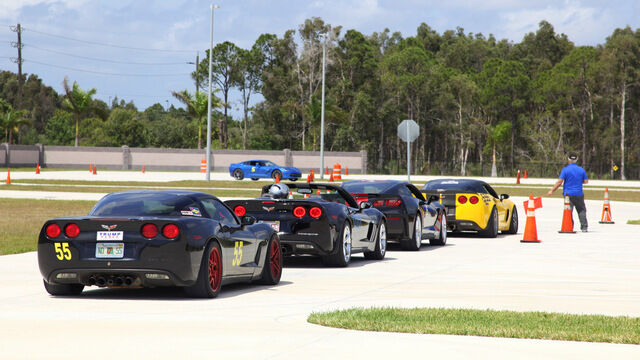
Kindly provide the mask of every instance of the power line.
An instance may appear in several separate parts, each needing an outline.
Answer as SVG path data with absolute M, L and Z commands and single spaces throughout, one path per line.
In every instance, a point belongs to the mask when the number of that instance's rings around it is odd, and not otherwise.
M 103 72 L 91 70 L 87 70 L 68 67 L 51 64 L 41 62 L 27 59 L 23 59 L 22 62 L 28 62 L 62 69 L 67 70 L 79 72 L 89 73 L 101 75 L 118 76 L 144 77 L 160 77 L 183 76 L 189 76 L 192 74 L 186 73 L 160 74 L 135 74 L 115 73 Z
M 22 29 L 47 36 L 57 38 L 89 44 L 108 47 L 127 49 L 143 51 L 162 52 L 192 53 L 196 50 L 182 50 L 160 49 L 144 48 L 124 46 L 85 40 L 73 38 L 65 36 L 52 34 L 31 29 L 31 28 Z
M 183 65 L 188 63 L 186 61 L 178 62 L 157 63 L 141 62 L 129 62 L 114 60 L 105 59 L 89 57 L 85 56 L 72 54 L 50 49 L 40 47 L 35 45 L 29 44 L 23 44 L 23 46 L 32 48 L 44 51 L 72 57 L 103 62 L 110 63 L 122 64 L 133 65 Z

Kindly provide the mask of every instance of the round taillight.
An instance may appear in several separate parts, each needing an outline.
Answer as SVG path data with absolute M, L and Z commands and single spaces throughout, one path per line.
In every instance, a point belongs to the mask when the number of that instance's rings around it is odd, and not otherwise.
M 470 196 L 469 202 L 472 204 L 477 204 L 479 200 L 480 199 L 476 196 L 472 196 L 471 198 Z
M 298 206 L 293 209 L 293 213 L 296 217 L 300 218 L 304 217 L 306 213 L 306 209 L 305 208 L 301 206 Z
M 321 208 L 317 207 L 312 207 L 309 211 L 309 215 L 314 218 L 317 219 L 322 215 L 322 211 Z
M 61 233 L 61 231 L 60 227 L 56 224 L 49 224 L 46 229 L 46 233 L 49 238 L 54 238 L 58 237 Z
M 234 213 L 239 217 L 243 217 L 246 213 L 246 209 L 244 206 L 240 205 L 239 205 L 234 208 Z
M 462 195 L 458 197 L 458 201 L 460 204 L 464 204 L 468 201 L 467 200 L 466 196 Z
M 65 228 L 65 233 L 68 237 L 73 238 L 77 237 L 79 235 L 80 231 L 79 226 L 74 223 L 70 223 L 72 224 L 68 224 Z
M 141 232 L 143 236 L 147 238 L 152 238 L 158 235 L 158 229 L 156 225 L 154 224 L 149 223 L 144 225 L 143 224 L 142 230 Z
M 162 231 L 164 236 L 170 239 L 173 239 L 179 236 L 179 228 L 174 224 L 168 224 L 164 226 Z

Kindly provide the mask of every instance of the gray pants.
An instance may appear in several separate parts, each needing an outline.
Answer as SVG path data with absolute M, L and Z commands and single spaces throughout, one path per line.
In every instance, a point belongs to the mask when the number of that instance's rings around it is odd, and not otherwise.
M 573 222 L 573 211 L 574 207 L 576 208 L 580 222 L 581 226 L 581 230 L 584 231 L 588 229 L 588 224 L 586 214 L 586 208 L 584 200 L 584 196 L 569 196 L 570 200 L 571 209 L 572 217 L 572 224 Z

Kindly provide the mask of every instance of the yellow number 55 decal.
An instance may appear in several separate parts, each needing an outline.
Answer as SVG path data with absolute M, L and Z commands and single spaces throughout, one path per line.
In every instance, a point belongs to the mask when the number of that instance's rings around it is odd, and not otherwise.
M 232 266 L 239 266 L 241 262 L 243 254 L 243 241 L 237 241 L 235 242 L 234 253 L 234 258 L 232 261 Z
M 69 243 L 65 242 L 64 243 L 56 242 L 55 244 L 55 248 L 56 256 L 58 260 L 71 260 L 72 257 L 71 252 L 69 248 Z

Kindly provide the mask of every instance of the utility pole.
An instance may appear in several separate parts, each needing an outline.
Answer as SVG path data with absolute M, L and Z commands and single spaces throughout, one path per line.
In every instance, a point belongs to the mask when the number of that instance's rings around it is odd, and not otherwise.
M 18 92 L 16 104 L 16 110 L 21 108 L 23 80 L 22 71 L 22 61 L 23 63 L 21 51 L 22 47 L 21 36 L 21 25 L 18 23 L 16 27 L 12 27 L 11 30 L 17 33 L 17 43 L 12 43 L 12 46 L 17 48 L 18 54 L 18 58 L 12 61 L 18 64 Z
M 195 72 L 196 90 L 196 99 L 199 92 L 199 78 L 197 72 L 198 74 L 199 56 L 199 52 L 197 52 L 196 60 L 195 65 Z

